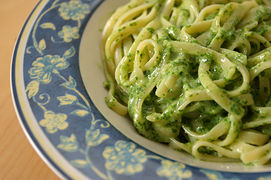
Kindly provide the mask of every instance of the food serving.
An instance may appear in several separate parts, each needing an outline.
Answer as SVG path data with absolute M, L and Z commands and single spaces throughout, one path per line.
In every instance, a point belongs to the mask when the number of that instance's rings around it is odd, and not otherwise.
M 109 91 L 105 101 L 109 107 L 121 115 L 129 114 L 137 131 L 145 137 L 163 143 L 167 143 L 175 149 L 188 152 L 200 160 L 217 161 L 239 159 L 245 164 L 261 165 L 269 162 L 271 158 L 271 88 L 270 84 L 271 72 L 271 1 L 267 0 L 138 0 L 131 0 L 129 3 L 117 9 L 109 19 L 104 28 L 101 46 L 106 79 L 105 86 Z

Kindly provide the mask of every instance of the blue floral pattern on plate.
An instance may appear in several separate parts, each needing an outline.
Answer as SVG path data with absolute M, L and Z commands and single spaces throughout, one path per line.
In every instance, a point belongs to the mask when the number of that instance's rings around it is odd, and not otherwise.
M 146 152 L 143 150 L 138 148 L 137 149 L 135 144 L 130 142 L 121 141 L 117 141 L 114 147 L 109 146 L 105 148 L 103 152 L 103 156 L 106 160 L 105 167 L 110 170 L 114 170 L 117 174 L 123 174 L 130 175 L 134 174 L 143 170 L 143 164 L 147 161 Z
M 96 179 L 141 179 L 139 178 L 176 180 L 183 179 L 245 179 L 249 178 L 261 180 L 271 179 L 270 173 L 264 173 L 244 174 L 220 172 L 191 167 L 181 163 L 172 161 L 155 154 L 132 142 L 112 127 L 108 121 L 104 119 L 88 96 L 84 87 L 79 73 L 78 60 L 78 54 L 80 39 L 85 26 L 87 22 L 95 10 L 103 1 L 101 0 L 49 0 L 35 21 L 27 41 L 27 46 L 24 53 L 24 82 L 26 87 L 25 92 L 28 98 L 30 106 L 37 121 L 48 139 L 71 165 L 89 178 Z M 12 72 L 16 74 L 14 66 Z M 13 96 L 17 96 L 16 91 Z M 31 129 L 27 132 L 31 134 Z M 17 103 L 18 110 L 20 108 Z

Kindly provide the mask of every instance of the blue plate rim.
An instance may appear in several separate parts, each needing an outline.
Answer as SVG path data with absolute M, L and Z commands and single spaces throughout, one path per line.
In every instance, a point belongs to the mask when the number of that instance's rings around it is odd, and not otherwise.
M 16 70 L 16 60 L 18 56 L 18 52 L 19 46 L 22 41 L 22 37 L 24 32 L 25 32 L 26 27 L 31 24 L 31 18 L 35 18 L 33 21 L 34 24 L 35 20 L 40 14 L 40 13 L 44 8 L 51 0 L 40 0 L 35 6 L 31 12 L 28 16 L 20 31 L 16 41 L 15 44 L 11 60 L 10 71 L 10 80 L 11 94 L 14 108 L 20 125 L 23 131 L 29 142 L 36 152 L 46 164 L 56 175 L 62 179 L 72 179 L 72 176 L 70 175 L 63 169 L 46 153 L 39 141 L 38 141 L 33 133 L 30 128 L 28 123 L 26 122 L 26 118 L 20 105 L 20 102 L 17 88 L 16 83 Z M 33 14 L 38 13 L 35 15 Z

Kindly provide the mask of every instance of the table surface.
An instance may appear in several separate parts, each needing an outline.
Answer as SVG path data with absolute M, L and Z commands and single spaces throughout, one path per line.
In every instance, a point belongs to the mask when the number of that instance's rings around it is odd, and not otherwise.
M 32 147 L 21 128 L 14 109 L 11 96 L 10 85 L 10 66 L 13 49 L 15 43 L 18 35 L 25 21 L 30 13 L 39 0 L 1 0 L 0 13 L 1 32 L 0 35 L 0 57 L 1 61 L 0 72 L 0 80 L 1 84 L 0 87 L 1 91 L 0 96 L 0 122 L 1 126 L 0 135 L 0 180 L 13 180 L 17 179 L 24 180 L 24 179 L 31 180 L 41 179 L 52 180 L 59 179 L 49 167 L 45 164 Z

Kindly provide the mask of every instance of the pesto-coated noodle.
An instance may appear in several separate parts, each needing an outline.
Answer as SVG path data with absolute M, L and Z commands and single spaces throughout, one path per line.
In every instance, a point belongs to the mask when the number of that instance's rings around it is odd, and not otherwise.
M 129 114 L 137 131 L 142 135 L 150 139 L 160 142 L 167 143 L 175 149 L 183 150 L 202 160 L 213 161 L 219 161 L 226 158 L 240 159 L 243 163 L 260 165 L 268 163 L 271 158 L 271 84 L 271 4 L 269 0 L 131 0 L 129 3 L 117 9 L 107 22 L 104 28 L 102 42 L 102 53 L 106 79 L 105 86 L 109 91 L 106 101 L 107 105 L 121 115 Z

